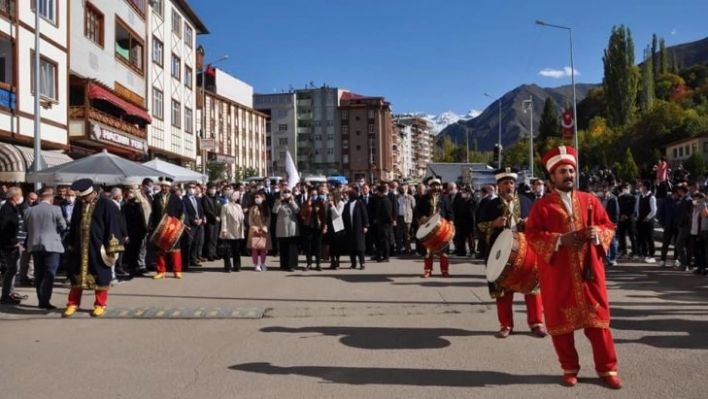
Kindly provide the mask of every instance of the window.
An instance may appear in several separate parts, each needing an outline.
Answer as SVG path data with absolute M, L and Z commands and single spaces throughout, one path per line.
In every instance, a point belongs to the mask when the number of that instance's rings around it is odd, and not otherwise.
M 369 124 L 368 127 L 368 133 L 370 134 L 374 134 L 375 130 L 374 127 L 376 126 L 372 124 Z
M 355 116 L 355 120 L 358 121 L 360 120 L 360 118 L 357 114 L 357 116 Z
M 281 131 L 287 131 L 288 129 L 288 124 L 279 124 L 278 126 L 278 130 Z
M 139 36 L 133 33 L 123 22 L 116 18 L 116 36 L 115 51 L 118 58 L 141 73 L 143 72 L 143 43 Z
M 333 141 L 334 139 L 334 134 L 328 134 L 327 137 L 327 141 Z
M 181 68 L 180 62 L 180 58 L 174 54 L 172 54 L 171 71 L 172 77 L 177 78 L 175 79 L 180 79 L 180 66 Z
M 278 158 L 281 160 L 287 159 L 286 158 L 286 152 L 279 152 L 279 154 Z
M 172 126 L 179 128 L 181 127 L 181 103 L 173 99 L 172 102 L 172 111 L 171 116 L 172 122 Z
M 10 37 L 0 33 L 0 82 L 5 84 L 0 86 L 10 91 L 13 85 L 14 86 L 14 46 L 15 41 Z
M 58 16 L 57 7 L 57 0 L 35 0 L 31 3 L 33 12 L 36 8 L 36 3 L 39 2 L 39 15 L 44 19 L 55 25 L 57 24 L 57 14 Z
M 155 14 L 159 15 L 161 17 L 163 16 L 164 6 L 164 1 L 162 0 L 152 0 L 152 2 L 150 3 Z
M 341 127 L 342 131 L 341 129 L 342 134 L 349 134 L 349 126 L 345 125 Z
M 187 46 L 191 48 L 192 47 L 193 35 L 193 30 L 190 26 L 185 23 L 184 30 L 184 42 Z
M 368 119 L 374 119 L 375 117 L 375 113 L 373 109 L 368 109 L 367 114 Z
M 85 37 L 102 47 L 104 44 L 104 15 L 94 6 L 90 3 L 87 2 L 85 8 L 84 23 Z
M 278 143 L 281 146 L 287 146 L 288 144 L 288 139 L 286 138 L 279 138 Z
M 319 120 L 315 120 L 313 123 L 314 126 L 317 127 L 321 127 L 321 121 Z
M 327 122 L 327 126 L 334 126 L 334 121 L 332 120 L 328 120 Z
M 706 143 L 703 143 L 703 150 L 704 152 L 708 152 L 708 142 L 704 142 Z
M 184 131 L 187 133 L 192 134 L 193 132 L 193 112 L 191 108 L 185 107 L 184 116 Z
M 333 155 L 334 153 L 334 149 L 332 148 L 327 148 L 327 154 L 329 155 Z
M 349 149 L 349 140 L 347 139 L 343 140 L 342 141 L 342 149 L 346 149 L 345 150 Z
M 684 154 L 683 147 L 679 147 L 679 157 L 683 157 Z
M 355 134 L 358 136 L 359 136 L 361 132 L 358 130 L 357 130 Z
M 158 89 L 153 87 L 152 115 L 156 118 L 162 120 L 164 117 L 164 101 L 163 92 Z
M 172 32 L 176 34 L 179 37 L 183 36 L 182 35 L 182 19 L 180 15 L 177 11 L 178 10 L 173 9 L 172 12 Z
M 677 150 L 675 147 L 673 150 L 673 157 L 675 158 L 679 157 L 677 155 Z
M 154 37 L 153 38 L 153 62 L 160 66 L 163 66 L 163 46 L 164 48 L 162 41 Z
M 193 72 L 191 67 L 187 66 L 185 66 L 185 86 L 192 88 L 193 76 Z
M 39 91 L 40 96 L 49 99 L 56 101 L 58 100 L 58 64 L 40 55 L 40 71 L 39 75 L 40 80 Z M 32 79 L 32 92 L 35 92 L 33 76 L 34 78 L 34 51 L 31 51 Z
M 345 164 L 349 164 L 349 155 L 347 154 L 343 154 L 342 157 L 343 163 Z
M 356 148 L 357 151 L 361 150 L 361 146 L 359 145 L 357 145 Z
M 322 136 L 320 135 L 315 135 L 315 141 L 319 142 L 322 141 Z
M 348 115 L 349 117 L 348 111 L 342 111 L 341 115 L 341 119 L 344 120 L 348 120 Z

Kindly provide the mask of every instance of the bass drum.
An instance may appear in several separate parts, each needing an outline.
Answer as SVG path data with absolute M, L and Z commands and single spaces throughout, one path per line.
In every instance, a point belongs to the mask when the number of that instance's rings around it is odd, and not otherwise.
M 487 280 L 507 290 L 522 293 L 529 293 L 538 287 L 538 273 L 536 259 L 536 255 L 529 246 L 523 233 L 506 229 L 496 238 L 487 261 L 486 270 Z
M 416 233 L 416 237 L 422 244 L 426 248 L 432 253 L 438 253 L 444 250 L 452 240 L 455 232 L 455 229 L 451 222 L 443 218 L 438 214 L 436 214 L 427 221 L 426 223 L 419 227 Z
M 172 251 L 181 237 L 185 227 L 183 223 L 178 219 L 172 216 L 164 215 L 151 237 L 150 242 L 162 251 L 168 252 Z

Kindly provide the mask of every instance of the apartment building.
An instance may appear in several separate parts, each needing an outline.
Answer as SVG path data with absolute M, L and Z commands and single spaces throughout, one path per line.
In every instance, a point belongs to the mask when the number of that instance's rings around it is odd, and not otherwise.
M 394 117 L 395 123 L 410 127 L 410 177 L 415 178 L 421 178 L 425 176 L 427 165 L 433 161 L 433 150 L 434 136 L 431 131 L 428 121 L 420 117 L 404 115 Z
M 70 5 L 69 18 L 71 44 L 69 54 L 69 130 L 70 152 L 75 156 L 87 155 L 106 149 L 110 152 L 137 161 L 148 160 L 148 136 L 147 127 L 153 119 L 147 109 L 146 91 L 149 66 L 146 50 L 148 42 L 146 38 L 148 7 L 146 0 L 85 0 L 60 3 Z
M 411 158 L 411 127 L 407 125 L 399 123 L 394 118 L 395 131 L 394 129 L 393 158 L 394 177 L 397 179 L 407 179 L 412 175 Z
M 47 0 L 2 0 L 0 4 L 0 182 L 25 182 L 25 174 L 34 162 L 35 106 L 34 58 L 35 50 L 35 12 L 38 5 L 40 38 L 39 49 L 40 61 L 38 90 L 40 98 L 40 128 L 42 155 L 45 166 L 53 166 L 72 160 L 61 152 L 67 148 L 67 67 L 69 46 L 67 17 L 69 10 L 69 3 Z
M 147 8 L 148 33 L 146 41 L 148 45 L 147 58 L 147 102 L 151 112 L 152 122 L 148 127 L 149 158 L 158 157 L 181 165 L 194 167 L 197 154 L 198 131 L 197 104 L 201 92 L 197 85 L 197 77 L 202 70 L 202 65 L 198 63 L 198 49 L 196 45 L 196 35 L 209 34 L 208 29 L 185 0 L 152 0 Z
M 297 139 L 297 101 L 295 92 L 263 94 L 253 94 L 253 107 L 268 116 L 268 121 L 266 125 L 266 151 L 267 175 L 285 176 L 286 170 L 286 154 L 288 150 L 295 161 L 298 154 Z
M 374 183 L 392 179 L 394 175 L 392 150 L 393 146 L 393 123 L 391 113 L 391 105 L 382 97 L 364 96 L 344 91 L 340 99 L 338 124 L 341 132 L 341 159 L 342 165 L 340 173 L 354 180 L 364 177 Z
M 203 155 L 210 165 L 216 164 L 222 166 L 227 179 L 240 179 L 245 175 L 252 175 L 263 176 L 267 173 L 267 158 L 266 135 L 268 115 L 253 108 L 253 87 L 231 75 L 219 69 L 211 68 L 205 76 L 204 119 L 200 119 L 204 126 L 204 138 L 213 140 L 214 149 L 203 149 Z M 200 166 L 204 159 L 200 157 L 198 162 Z

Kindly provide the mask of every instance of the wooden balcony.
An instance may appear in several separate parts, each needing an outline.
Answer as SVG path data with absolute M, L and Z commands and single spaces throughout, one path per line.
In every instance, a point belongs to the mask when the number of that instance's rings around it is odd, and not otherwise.
M 71 106 L 69 109 L 69 119 L 83 119 L 97 122 L 120 131 L 143 139 L 147 139 L 147 130 L 135 125 L 93 108 L 81 106 Z
M 16 0 L 0 0 L 0 14 L 3 14 L 7 16 L 10 20 L 14 20 L 15 19 L 16 11 Z

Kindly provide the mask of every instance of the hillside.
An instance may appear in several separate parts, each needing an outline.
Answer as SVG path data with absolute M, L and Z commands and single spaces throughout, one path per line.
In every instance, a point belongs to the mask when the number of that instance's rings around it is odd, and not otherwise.
M 548 97 L 552 97 L 558 106 L 559 114 L 566 101 L 570 102 L 572 98 L 572 86 L 568 85 L 555 88 L 542 88 L 537 85 L 533 84 L 520 86 L 505 94 L 502 98 L 502 145 L 506 147 L 524 137 L 528 137 L 530 129 L 530 121 L 529 114 L 523 112 L 522 102 L 529 99 L 533 100 L 534 125 L 536 129 L 542 113 L 544 103 Z M 449 136 L 453 142 L 461 144 L 465 143 L 468 135 L 471 149 L 476 138 L 479 150 L 491 150 L 498 140 L 499 112 L 498 103 L 494 102 L 477 117 L 468 121 L 463 121 L 450 125 L 441 132 L 437 139 Z M 585 98 L 590 90 L 598 86 L 594 84 L 576 84 L 576 94 L 578 103 Z

